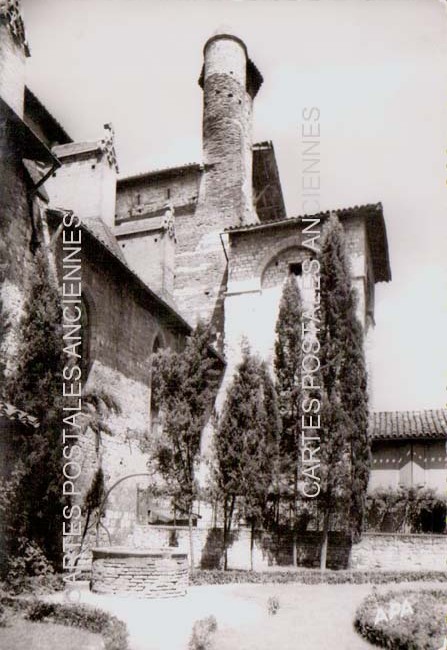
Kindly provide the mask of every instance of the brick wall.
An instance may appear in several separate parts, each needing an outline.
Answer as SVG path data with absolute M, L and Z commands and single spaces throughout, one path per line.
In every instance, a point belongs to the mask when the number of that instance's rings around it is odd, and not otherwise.
M 95 431 L 88 425 L 80 438 L 82 471 L 77 486 L 79 493 L 77 502 L 81 504 L 99 466 L 103 468 L 106 491 L 119 480 L 131 474 L 148 474 L 147 464 L 152 437 L 150 431 L 150 363 L 154 340 L 159 335 L 166 344 L 176 349 L 182 337 L 167 322 L 162 310 L 128 274 L 96 241 L 86 235 L 82 244 L 82 285 L 89 309 L 90 352 L 91 366 L 84 388 L 84 403 L 88 394 L 108 394 L 119 408 L 104 408 Z M 130 533 L 137 519 L 137 486 L 147 488 L 149 478 L 144 475 L 126 479 L 110 494 L 99 530 L 93 527 L 87 537 L 84 555 L 79 567 L 88 568 L 91 556 L 90 548 L 97 544 L 96 534 L 100 543 L 108 544 L 111 537 L 115 543 L 122 543 Z M 61 249 L 57 248 L 57 265 L 61 275 Z M 55 223 L 50 223 L 53 234 Z
M 447 555 L 447 535 L 411 535 L 402 534 L 398 535 L 379 533 L 364 534 L 360 543 L 353 545 L 351 553 L 350 566 L 355 569 L 408 570 L 445 570 Z
M 116 223 L 120 224 L 124 220 L 138 220 L 152 215 L 156 216 L 157 211 L 163 211 L 167 202 L 171 203 L 176 214 L 181 215 L 188 206 L 193 206 L 197 203 L 201 173 L 195 166 L 190 168 L 179 168 L 178 172 L 173 171 L 168 174 L 149 174 L 137 179 L 130 181 L 123 180 L 118 182 L 116 204 Z

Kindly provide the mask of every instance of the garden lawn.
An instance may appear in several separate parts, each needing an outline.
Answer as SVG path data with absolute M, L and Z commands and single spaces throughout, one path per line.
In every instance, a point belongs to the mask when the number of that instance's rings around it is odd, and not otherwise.
M 0 629 L 0 649 L 6 650 L 100 650 L 104 647 L 102 637 L 98 635 L 76 628 L 50 623 L 38 623 L 27 621 L 16 615 L 11 621 L 11 625 Z
M 215 637 L 215 650 L 352 650 L 372 650 L 372 646 L 355 631 L 353 624 L 356 609 L 373 588 L 371 584 L 308 585 L 290 583 L 286 584 L 232 584 L 189 587 L 186 597 L 163 599 L 143 599 L 94 594 L 87 591 L 81 592 L 81 601 L 112 613 L 127 624 L 129 632 L 129 650 L 186 650 L 194 622 L 211 615 L 216 618 L 218 627 Z M 415 582 L 379 585 L 377 589 L 379 593 L 402 588 L 420 589 L 430 587 L 443 587 L 441 583 Z M 276 595 L 280 605 L 278 613 L 274 616 L 268 615 L 268 598 Z M 51 600 L 63 600 L 63 594 L 55 594 Z

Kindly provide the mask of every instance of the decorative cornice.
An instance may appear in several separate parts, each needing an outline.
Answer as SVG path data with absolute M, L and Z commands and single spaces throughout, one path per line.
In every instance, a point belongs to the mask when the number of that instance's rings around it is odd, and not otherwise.
M 100 146 L 102 151 L 105 155 L 111 167 L 114 167 L 117 173 L 119 172 L 116 153 L 114 143 L 114 136 L 115 136 L 113 127 L 111 123 L 104 124 L 105 133 L 104 137 L 101 141 Z
M 27 57 L 30 57 L 30 51 L 26 36 L 25 28 L 21 12 L 19 0 L 0 0 L 0 23 L 5 24 L 14 40 L 22 47 Z

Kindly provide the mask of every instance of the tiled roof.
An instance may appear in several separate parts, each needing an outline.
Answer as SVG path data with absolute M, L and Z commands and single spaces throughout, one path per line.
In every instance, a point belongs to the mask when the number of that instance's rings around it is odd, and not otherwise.
M 117 182 L 119 185 L 135 181 L 141 180 L 147 177 L 182 174 L 183 172 L 196 171 L 203 171 L 203 166 L 198 163 L 188 163 L 183 165 L 171 167 L 155 169 L 129 176 L 119 178 Z
M 370 431 L 372 440 L 394 440 L 417 439 L 447 439 L 447 410 L 441 409 L 434 409 L 436 410 L 378 412 L 372 413 L 370 423 Z
M 376 204 L 372 204 L 358 205 L 347 208 L 331 210 L 329 211 L 313 214 L 306 214 L 294 217 L 290 217 L 279 222 L 279 221 L 275 219 L 261 223 L 255 223 L 244 225 L 240 225 L 232 226 L 226 229 L 225 232 L 230 232 L 251 230 L 265 228 L 283 224 L 298 223 L 305 218 L 319 218 L 321 219 L 328 218 L 333 212 L 340 218 L 356 215 L 359 211 L 370 210 L 372 209 L 379 210 L 383 209 L 381 203 Z
M 288 218 L 281 221 L 273 220 L 267 222 L 242 225 L 227 228 L 225 232 L 232 234 L 243 232 L 259 230 L 281 226 L 296 225 L 300 223 L 303 218 L 318 218 L 322 220 L 327 219 L 333 212 L 342 220 L 359 216 L 364 216 L 365 218 L 368 240 L 370 246 L 373 263 L 375 282 L 391 281 L 391 272 L 385 223 L 384 221 L 382 205 L 380 202 L 376 204 L 357 205 L 352 207 L 328 211 L 315 214 Z
M 38 419 L 34 417 L 29 415 L 25 412 L 6 402 L 0 400 L 0 417 L 6 417 L 7 419 L 17 421 L 23 424 L 34 428 L 38 428 L 39 424 Z
M 90 218 L 82 222 L 82 227 L 89 232 L 98 240 L 115 256 L 119 258 L 121 262 L 126 263 L 121 248 L 112 232 L 100 218 Z

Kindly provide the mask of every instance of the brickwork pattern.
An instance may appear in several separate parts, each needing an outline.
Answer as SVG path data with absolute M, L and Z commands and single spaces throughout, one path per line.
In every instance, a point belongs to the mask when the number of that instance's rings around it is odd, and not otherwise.
M 182 596 L 186 594 L 188 583 L 188 562 L 186 554 L 169 550 L 150 552 L 110 549 L 94 549 L 93 554 L 91 587 L 93 592 L 104 594 L 116 594 L 149 598 L 158 598 Z
M 116 208 L 116 224 L 120 223 L 124 220 L 140 219 L 162 210 L 167 202 L 171 203 L 176 213 L 180 213 L 182 207 L 197 204 L 200 180 L 200 172 L 192 168 L 192 170 L 181 170 L 178 175 L 148 175 L 131 182 L 118 182 Z
M 398 535 L 378 533 L 364 534 L 361 541 L 352 547 L 350 565 L 353 569 L 371 570 L 375 569 L 386 570 L 444 570 L 447 553 L 447 535 Z

